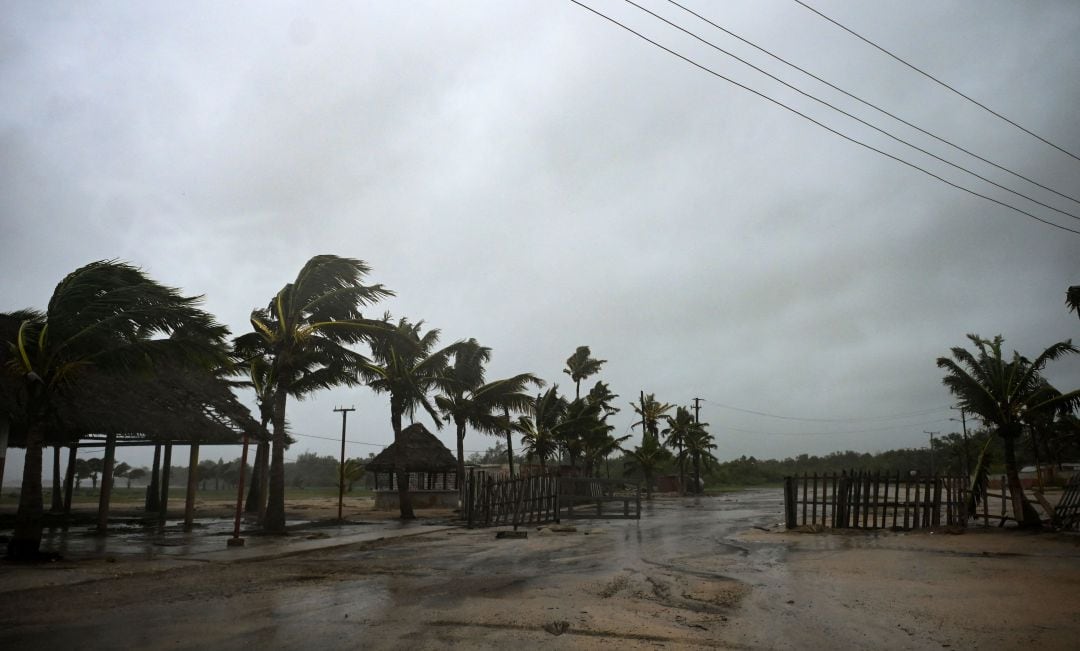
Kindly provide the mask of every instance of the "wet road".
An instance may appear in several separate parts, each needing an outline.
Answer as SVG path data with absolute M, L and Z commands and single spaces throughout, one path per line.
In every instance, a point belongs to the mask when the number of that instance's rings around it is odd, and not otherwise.
M 7 592 L 4 600 L 19 605 L 0 614 L 0 648 L 240 648 L 254 645 L 272 648 L 492 648 L 521 647 L 594 648 L 721 647 L 729 620 L 753 585 L 755 575 L 775 566 L 783 546 L 742 544 L 732 536 L 751 527 L 774 527 L 781 518 L 782 496 L 778 490 L 758 490 L 707 498 L 660 499 L 644 504 L 641 521 L 574 521 L 575 532 L 530 529 L 527 540 L 496 540 L 494 530 L 455 530 L 295 554 L 286 558 L 225 563 L 189 561 L 166 571 L 126 574 L 123 562 L 116 564 L 115 575 L 65 587 Z

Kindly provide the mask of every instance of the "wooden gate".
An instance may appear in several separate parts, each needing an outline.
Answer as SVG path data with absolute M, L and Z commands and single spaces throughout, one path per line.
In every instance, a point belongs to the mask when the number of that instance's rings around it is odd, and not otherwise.
M 472 469 L 466 477 L 462 516 L 469 528 L 497 526 L 537 525 L 549 522 L 560 522 L 562 518 L 639 519 L 641 510 L 641 486 L 622 481 L 597 478 L 561 477 L 557 474 L 546 474 L 511 478 L 504 473 L 493 473 Z
M 891 528 L 914 529 L 947 526 L 965 526 L 968 518 L 967 512 L 965 479 L 961 477 L 914 477 L 883 473 L 845 472 L 837 474 L 790 476 L 785 478 L 785 525 L 790 529 L 802 526 L 840 528 L 865 528 L 874 529 Z

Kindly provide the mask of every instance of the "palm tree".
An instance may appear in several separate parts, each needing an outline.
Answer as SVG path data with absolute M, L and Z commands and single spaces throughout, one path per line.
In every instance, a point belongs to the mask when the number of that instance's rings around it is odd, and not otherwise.
M 623 466 L 626 473 L 640 473 L 643 477 L 646 485 L 647 499 L 651 499 L 651 491 L 654 481 L 654 477 L 661 464 L 670 458 L 670 453 L 666 448 L 662 447 L 656 439 L 645 435 L 641 445 L 631 450 L 624 450 L 627 456 Z
M 685 475 L 683 449 L 685 441 L 696 424 L 688 409 L 681 406 L 677 408 L 675 417 L 666 416 L 667 426 L 662 432 L 666 437 L 664 443 L 666 447 L 675 449 L 678 462 L 679 478 L 679 485 L 681 490 L 685 490 Z
M 393 428 L 397 453 L 395 462 L 399 493 L 400 518 L 414 519 L 409 488 L 407 449 L 402 433 L 402 415 L 413 416 L 418 408 L 423 408 L 431 417 L 438 428 L 442 423 L 434 406 L 427 396 L 434 390 L 450 393 L 456 385 L 449 375 L 450 359 L 463 344 L 459 342 L 435 351 L 440 331 L 434 328 L 421 335 L 422 321 L 413 324 L 401 317 L 393 331 L 371 342 L 372 360 L 363 364 L 361 371 L 369 387 L 378 393 L 389 393 L 391 406 L 391 423 Z M 389 322 L 389 315 L 385 315 L 384 322 Z
M 999 335 L 991 341 L 969 333 L 977 354 L 960 347 L 951 348 L 952 358 L 937 358 L 937 365 L 946 371 L 943 383 L 958 398 L 959 406 L 977 416 L 1003 439 L 1006 469 L 1014 516 L 1023 527 L 1038 527 L 1040 523 L 1038 515 L 1027 501 L 1019 478 L 1015 450 L 1016 440 L 1022 435 L 1024 424 L 1037 415 L 1056 410 L 1074 411 L 1080 403 L 1080 389 L 1062 395 L 1051 387 L 1041 373 L 1047 364 L 1066 355 L 1080 352 L 1067 341 L 1053 344 L 1032 361 L 1015 352 L 1010 361 L 1002 357 L 1003 338 Z M 975 475 L 982 475 L 978 467 L 984 465 L 981 457 Z
M 562 371 L 569 375 L 575 383 L 575 398 L 580 399 L 580 385 L 581 381 L 599 372 L 600 368 L 608 360 L 600 360 L 591 358 L 591 352 L 589 346 L 579 346 L 574 353 L 566 361 L 566 368 Z
M 40 545 L 42 529 L 42 447 L 46 432 L 62 429 L 56 426 L 57 409 L 71 396 L 88 385 L 88 376 L 127 375 L 165 361 L 211 366 L 225 362 L 225 328 L 198 307 L 201 297 L 183 297 L 178 290 L 156 283 L 135 266 L 115 261 L 96 261 L 78 269 L 59 282 L 44 313 L 28 310 L 15 313 L 20 322 L 16 338 L 8 343 L 13 354 L 7 371 L 19 379 L 21 395 L 25 397 L 16 419 L 25 427 L 26 456 L 15 530 L 7 546 L 11 559 L 36 558 Z M 107 479 L 112 470 L 110 458 L 103 469 Z
M 1076 285 L 1068 287 L 1066 298 L 1066 304 L 1070 311 L 1075 311 L 1079 317 L 1080 315 L 1080 285 Z
M 694 492 L 698 493 L 702 491 L 701 471 L 703 467 L 708 467 L 716 463 L 717 459 L 712 453 L 716 448 L 712 435 L 706 431 L 707 423 L 693 423 L 692 427 L 687 431 L 682 441 L 684 446 L 679 455 L 681 461 L 687 457 L 691 460 L 694 469 L 695 479 L 695 487 Z
M 464 440 L 468 427 L 492 435 L 498 435 L 518 426 L 508 418 L 508 412 L 521 412 L 527 410 L 532 398 L 523 392 L 530 384 L 542 388 L 544 381 L 529 373 L 524 373 L 503 379 L 485 383 L 484 366 L 490 359 L 491 349 L 480 345 L 474 338 L 457 345 L 454 352 L 454 363 L 447 371 L 448 390 L 435 398 L 435 404 L 447 419 L 454 422 L 456 429 L 457 453 L 459 485 L 464 475 Z
M 238 355 L 250 359 L 261 356 L 267 360 L 269 376 L 273 378 L 271 419 L 273 430 L 268 492 L 267 512 L 263 525 L 265 530 L 274 533 L 285 533 L 284 487 L 284 450 L 286 446 L 286 408 L 288 396 L 302 398 L 320 389 L 359 383 L 356 371 L 368 360 L 347 346 L 365 341 L 386 331 L 386 323 L 364 318 L 360 309 L 394 294 L 380 285 L 365 285 L 361 282 L 371 269 L 363 261 L 331 255 L 316 255 L 306 263 L 293 282 L 286 284 L 274 297 L 266 308 L 252 311 L 251 321 L 254 331 L 237 338 L 234 344 Z
M 553 386 L 530 401 L 527 415 L 520 417 L 518 421 L 522 435 L 521 440 L 525 453 L 538 459 L 542 470 L 546 471 L 546 460 L 555 455 L 564 427 L 567 404 L 566 400 L 558 395 L 558 384 Z
M 658 402 L 653 394 L 642 394 L 641 404 L 630 403 L 634 410 L 641 420 L 634 423 L 632 427 L 643 426 L 643 438 L 650 436 L 659 443 L 659 422 L 674 405 Z

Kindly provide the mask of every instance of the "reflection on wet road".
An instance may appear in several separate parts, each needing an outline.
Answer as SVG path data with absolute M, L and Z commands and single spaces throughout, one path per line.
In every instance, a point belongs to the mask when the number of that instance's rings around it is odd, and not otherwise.
M 237 648 L 259 645 L 271 648 L 356 648 L 414 648 L 540 646 L 558 632 L 561 646 L 588 648 L 610 641 L 620 647 L 666 643 L 689 647 L 716 645 L 719 632 L 748 589 L 746 579 L 778 552 L 776 546 L 755 547 L 729 538 L 753 526 L 774 526 L 780 519 L 783 498 L 778 490 L 756 490 L 705 498 L 656 499 L 643 505 L 642 520 L 563 521 L 577 531 L 556 533 L 549 528 L 530 529 L 528 539 L 495 540 L 495 530 L 454 530 L 301 553 L 284 558 L 230 563 L 193 563 L 160 573 L 125 575 L 119 563 L 116 577 L 53 590 L 29 590 L 17 592 L 23 611 L 0 613 L 0 648 L 124 647 Z M 59 608 L 59 604 L 79 604 L 78 609 Z

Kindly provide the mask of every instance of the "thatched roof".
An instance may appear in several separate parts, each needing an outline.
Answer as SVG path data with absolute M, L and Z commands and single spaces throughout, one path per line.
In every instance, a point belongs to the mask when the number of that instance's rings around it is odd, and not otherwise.
M 420 423 L 414 423 L 402 430 L 401 437 L 405 443 L 407 454 L 406 471 L 411 472 L 444 472 L 456 470 L 457 465 L 455 457 L 446 446 Z M 396 441 L 366 463 L 366 469 L 375 472 L 390 472 L 394 470 L 397 451 Z
M 103 374 L 87 368 L 78 379 L 56 390 L 52 398 L 53 416 L 46 425 L 45 444 L 69 444 L 93 434 L 115 434 L 122 440 L 156 442 L 197 440 L 202 443 L 237 443 L 245 431 L 257 440 L 266 436 L 262 427 L 236 398 L 227 382 L 208 371 L 167 363 L 156 365 L 153 371 Z M 14 447 L 25 446 L 26 426 L 22 413 L 26 400 L 24 381 L 10 370 L 13 352 L 9 343 L 17 333 L 19 320 L 0 313 L 0 415 L 12 418 L 9 444 Z

